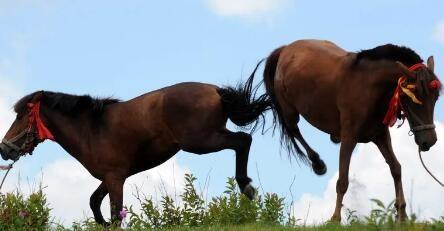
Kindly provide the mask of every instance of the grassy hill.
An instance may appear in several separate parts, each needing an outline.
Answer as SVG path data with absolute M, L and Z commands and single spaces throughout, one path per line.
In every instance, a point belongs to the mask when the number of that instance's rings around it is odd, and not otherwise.
M 237 186 L 233 178 L 228 178 L 226 190 L 222 195 L 213 198 L 209 201 L 205 201 L 202 196 L 198 194 L 194 186 L 196 178 L 188 174 L 184 176 L 186 184 L 180 202 L 176 202 L 168 195 L 163 195 L 161 201 L 157 204 L 150 198 L 137 198 L 142 206 L 142 211 L 134 211 L 132 207 L 125 208 L 123 229 L 128 231 L 151 230 L 169 230 L 174 231 L 199 230 L 263 230 L 272 231 L 276 230 L 327 231 L 345 230 L 350 231 L 376 231 L 391 230 L 422 231 L 435 230 L 444 231 L 444 217 L 438 218 L 428 222 L 417 222 L 414 215 L 410 215 L 410 220 L 400 224 L 395 221 L 395 210 L 392 203 L 385 205 L 379 200 L 373 199 L 376 209 L 372 210 L 369 215 L 362 218 L 355 216 L 353 211 L 349 211 L 346 220 L 346 225 L 334 223 L 328 223 L 317 226 L 304 226 L 286 211 L 290 211 L 289 206 L 284 204 L 284 199 L 273 193 L 267 193 L 260 195 L 252 202 L 237 191 Z M 42 189 L 26 197 L 18 191 L 0 195 L 0 231 L 27 230 L 94 231 L 105 230 L 102 226 L 95 223 L 92 218 L 72 224 L 69 228 L 53 222 L 56 218 L 50 217 L 50 209 Z M 121 230 L 120 228 L 111 226 L 108 230 Z

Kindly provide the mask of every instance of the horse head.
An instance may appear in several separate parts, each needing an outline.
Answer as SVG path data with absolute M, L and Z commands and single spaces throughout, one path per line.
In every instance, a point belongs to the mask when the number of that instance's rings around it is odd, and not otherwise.
M 16 160 L 20 158 L 20 156 L 30 153 L 31 154 L 34 149 L 38 144 L 46 139 L 54 140 L 54 137 L 44 124 L 40 116 L 40 105 L 43 94 L 43 92 L 39 92 L 32 95 L 32 98 L 28 98 L 20 101 L 16 104 L 15 109 L 17 115 L 15 120 L 11 126 L 0 144 L 0 154 L 4 160 Z
M 398 88 L 400 93 L 399 97 L 401 109 L 409 122 L 411 130 L 415 137 L 415 141 L 421 151 L 427 151 L 436 143 L 437 139 L 433 119 L 435 104 L 439 96 L 439 92 L 441 88 L 441 84 L 434 72 L 434 61 L 432 56 L 427 59 L 427 66 L 423 64 L 416 64 L 409 68 L 400 62 L 398 64 L 404 76 L 401 77 L 398 82 Z

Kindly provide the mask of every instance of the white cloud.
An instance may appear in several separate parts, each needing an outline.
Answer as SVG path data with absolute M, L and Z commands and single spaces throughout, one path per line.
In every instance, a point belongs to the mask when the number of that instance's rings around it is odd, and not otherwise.
M 22 93 L 17 86 L 12 80 L 15 79 L 20 78 L 21 74 L 20 71 L 14 71 L 23 66 L 17 54 L 14 54 L 14 57 L 5 58 L 0 56 L 0 136 L 2 137 L 7 131 L 14 120 L 15 116 L 12 106 Z
M 52 209 L 51 215 L 56 221 L 70 226 L 71 222 L 82 220 L 86 217 L 92 217 L 92 213 L 89 207 L 89 199 L 91 195 L 101 182 L 92 177 L 80 163 L 73 159 L 69 158 L 55 161 L 42 169 L 42 173 L 29 180 L 34 183 L 31 186 L 28 181 L 20 180 L 16 173 L 8 177 L 8 179 L 4 187 L 4 192 L 12 191 L 18 188 L 25 194 L 33 191 L 37 188 L 34 182 L 40 182 L 43 177 L 44 194 L 45 193 Z M 152 196 L 155 201 L 159 201 L 161 196 L 166 192 L 171 196 L 177 195 L 177 200 L 182 192 L 184 175 L 187 171 L 179 166 L 175 158 L 173 158 L 163 164 L 153 169 L 138 174 L 127 179 L 124 186 L 124 205 L 133 206 L 137 212 L 140 208 L 140 204 L 132 193 L 136 193 L 136 187 L 142 195 L 148 196 Z M 103 201 L 101 209 L 104 216 L 109 218 L 109 197 L 107 196 Z
M 26 59 L 25 59 L 27 51 L 26 40 L 23 36 L 17 35 L 10 43 L 10 49 L 6 49 L 4 52 L 0 53 L 0 135 L 0 140 L 7 131 L 15 118 L 15 114 L 12 108 L 14 104 L 23 94 L 19 86 L 21 81 L 26 74 Z M 0 3 L 0 9 L 1 7 L 1 1 Z
M 11 123 L 13 122 L 14 118 L 14 114 L 12 110 L 11 109 L 12 102 L 11 97 L 9 97 L 10 93 L 7 92 L 12 91 L 13 91 L 11 85 L 0 79 L 0 136 L 4 137 L 3 136 L 7 131 Z
M 407 202 L 407 214 L 411 211 L 416 214 L 422 219 L 437 218 L 444 215 L 444 209 L 442 206 L 444 203 L 443 190 L 426 172 L 423 168 L 420 162 L 417 151 L 417 147 L 412 137 L 408 136 L 408 126 L 404 125 L 401 129 L 391 129 L 393 147 L 396 155 L 402 166 L 402 177 L 405 197 Z M 343 219 L 345 218 L 345 207 L 356 211 L 361 215 L 368 215 L 372 207 L 370 200 L 372 198 L 376 198 L 381 200 L 387 204 L 395 199 L 395 192 L 393 180 L 388 167 L 375 145 L 371 144 L 365 144 L 359 146 L 357 150 L 353 155 L 350 168 L 350 183 L 349 188 L 344 200 L 344 207 L 342 211 Z M 306 223 L 311 224 L 321 223 L 328 220 L 333 213 L 336 199 L 336 192 L 335 188 L 338 172 L 330 180 L 323 195 L 303 194 L 294 205 L 294 215 L 303 220 L 307 217 Z M 444 158 L 442 154 L 444 153 L 444 123 L 436 122 L 436 131 L 438 135 L 438 143 L 428 152 L 423 153 L 423 159 L 430 170 L 440 179 L 444 179 Z M 408 207 L 411 203 L 412 208 Z
M 265 15 L 270 13 L 282 7 L 286 2 L 286 0 L 206 0 L 208 5 L 211 10 L 217 14 L 222 16 L 239 17 L 257 17 Z
M 442 43 L 444 43 L 444 21 L 443 21 L 439 23 L 438 23 L 436 27 L 435 28 L 434 36 L 436 40 Z

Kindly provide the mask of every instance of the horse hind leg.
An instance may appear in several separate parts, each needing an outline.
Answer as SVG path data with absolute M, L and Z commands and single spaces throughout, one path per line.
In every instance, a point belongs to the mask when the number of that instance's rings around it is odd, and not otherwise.
M 318 153 L 311 148 L 305 140 L 300 132 L 299 128 L 296 125 L 295 137 L 302 145 L 307 152 L 307 155 L 311 162 L 313 171 L 318 175 L 323 175 L 327 172 L 327 168 L 324 162 L 320 157 Z
M 195 137 L 184 142 L 182 142 L 181 149 L 185 151 L 200 154 L 205 154 L 220 151 L 226 149 L 233 149 L 236 153 L 236 180 L 242 193 L 250 199 L 254 199 L 257 193 L 255 188 L 250 184 L 251 180 L 248 176 L 247 170 L 249 153 L 250 148 L 252 141 L 251 135 L 243 132 L 232 132 L 224 128 L 223 130 L 215 132 L 205 138 L 199 139 Z
M 291 114 L 287 114 L 287 116 L 285 116 L 285 121 L 290 130 L 291 134 L 299 141 L 306 151 L 307 155 L 311 162 L 313 171 L 318 175 L 323 175 L 327 172 L 327 168 L 324 162 L 320 157 L 318 153 L 311 148 L 311 146 L 307 143 L 303 137 L 297 124 L 299 123 L 300 117 L 299 113 L 297 111 L 293 111 Z

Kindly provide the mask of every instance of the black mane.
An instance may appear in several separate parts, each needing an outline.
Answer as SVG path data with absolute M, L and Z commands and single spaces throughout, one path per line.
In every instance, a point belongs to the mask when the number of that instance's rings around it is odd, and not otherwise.
M 417 53 L 411 49 L 407 47 L 403 46 L 399 46 L 391 44 L 382 45 L 371 49 L 366 50 L 362 50 L 357 53 L 356 62 L 357 64 L 361 60 L 365 59 L 374 61 L 379 60 L 387 60 L 398 61 L 402 62 L 405 66 L 411 66 L 418 63 L 422 63 L 423 61 Z
M 27 112 L 27 104 L 34 98 L 36 94 L 42 94 L 41 102 L 45 105 L 52 109 L 56 110 L 64 114 L 71 116 L 75 116 L 85 112 L 89 112 L 94 117 L 100 117 L 102 114 L 106 105 L 114 104 L 115 103 L 120 102 L 120 100 L 108 97 L 106 98 L 94 98 L 89 95 L 82 95 L 80 96 L 62 93 L 45 91 L 38 91 L 24 97 L 17 102 L 14 107 L 15 112 L 19 114 Z

